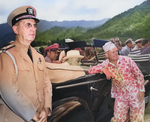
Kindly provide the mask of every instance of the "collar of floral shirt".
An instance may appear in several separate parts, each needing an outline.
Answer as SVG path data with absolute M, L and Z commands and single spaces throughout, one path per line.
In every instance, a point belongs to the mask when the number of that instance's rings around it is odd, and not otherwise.
M 116 66 L 117 66 L 120 61 L 119 58 L 116 65 L 112 63 L 108 60 L 111 65 Z

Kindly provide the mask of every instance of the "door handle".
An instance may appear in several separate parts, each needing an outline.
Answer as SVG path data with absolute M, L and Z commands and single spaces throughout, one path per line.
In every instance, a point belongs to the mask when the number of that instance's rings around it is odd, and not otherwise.
M 99 90 L 91 86 L 90 89 L 91 91 L 95 90 L 93 91 L 97 91 Z

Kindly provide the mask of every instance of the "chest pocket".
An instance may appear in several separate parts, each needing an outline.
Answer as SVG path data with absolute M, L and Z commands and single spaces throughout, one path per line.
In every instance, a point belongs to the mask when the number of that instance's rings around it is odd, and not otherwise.
M 38 64 L 37 66 L 40 71 L 43 71 L 44 69 L 44 64 Z
M 40 56 L 37 63 L 37 66 L 39 70 L 39 71 L 43 71 L 44 69 L 44 62 L 41 60 L 43 60 Z
M 18 71 L 20 72 L 21 71 L 30 71 L 32 66 L 32 65 L 25 64 L 28 63 L 23 60 L 25 59 L 20 58 L 22 59 L 17 60 Z

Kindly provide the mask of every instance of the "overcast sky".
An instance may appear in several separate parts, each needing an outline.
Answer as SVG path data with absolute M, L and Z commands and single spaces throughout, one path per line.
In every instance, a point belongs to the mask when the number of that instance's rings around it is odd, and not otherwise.
M 1 0 L 0 3 L 0 24 L 2 23 L 6 23 L 7 21 L 7 17 L 11 11 L 18 7 L 26 5 L 30 5 L 36 8 L 37 12 L 37 18 L 49 21 L 54 21 L 73 20 L 100 20 L 106 18 L 111 18 L 125 11 L 129 10 L 129 9 L 141 4 L 141 3 L 145 1 L 146 0 Z

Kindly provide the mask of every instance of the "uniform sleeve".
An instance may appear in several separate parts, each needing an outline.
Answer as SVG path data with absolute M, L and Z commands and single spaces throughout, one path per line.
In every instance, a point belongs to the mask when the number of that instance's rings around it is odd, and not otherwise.
M 141 92 L 145 92 L 144 81 L 144 77 L 142 73 L 136 64 L 133 60 L 129 58 L 131 66 L 131 70 L 133 74 L 134 74 L 136 79 L 137 79 L 137 87 Z
M 103 63 L 99 64 L 96 66 L 91 67 L 88 72 L 89 74 L 102 73 L 103 72 L 103 68 L 105 68 L 108 64 L 108 60 L 105 60 Z
M 16 77 L 14 65 L 11 58 L 5 53 L 1 53 L 0 56 L 0 90 L 1 96 L 6 105 L 15 113 L 19 116 L 26 121 L 30 121 L 36 112 L 36 108 L 28 99 L 18 88 L 18 83 L 16 79 L 17 79 Z
M 48 72 L 45 64 L 45 70 L 44 83 L 44 88 L 45 102 L 45 108 L 50 108 L 51 111 L 52 109 L 52 87 L 50 79 L 48 75 Z

